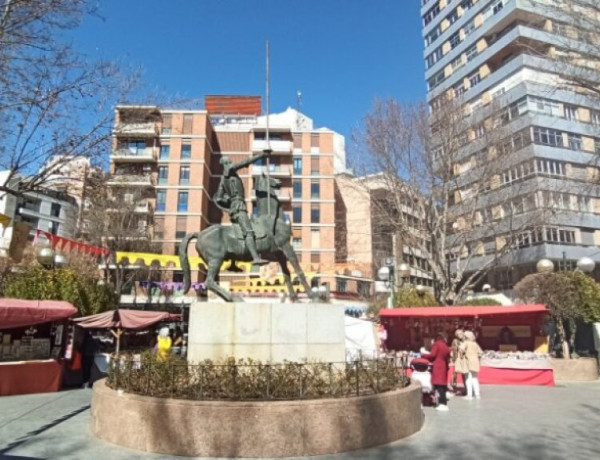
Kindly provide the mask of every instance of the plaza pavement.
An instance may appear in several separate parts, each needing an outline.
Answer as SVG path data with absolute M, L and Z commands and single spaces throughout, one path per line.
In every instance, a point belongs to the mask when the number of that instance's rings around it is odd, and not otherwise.
M 600 382 L 582 384 L 567 384 L 553 387 L 482 386 L 482 400 L 451 399 L 449 403 L 451 411 L 444 413 L 425 407 L 426 421 L 422 430 L 408 439 L 374 449 L 312 458 L 316 460 L 342 460 L 451 459 L 592 459 L 600 456 Z M 182 459 L 177 457 L 144 453 L 118 447 L 94 438 L 89 431 L 91 390 L 83 389 L 50 394 L 0 397 L 0 460 L 46 459 L 51 460 L 91 459 L 127 460 L 148 459 Z

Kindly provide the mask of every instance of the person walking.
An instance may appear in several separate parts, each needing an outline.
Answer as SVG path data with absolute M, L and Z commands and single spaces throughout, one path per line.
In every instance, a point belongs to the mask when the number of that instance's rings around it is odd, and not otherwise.
M 480 359 L 483 354 L 483 352 L 476 340 L 474 333 L 471 331 L 465 331 L 465 340 L 460 348 L 466 363 L 466 379 L 467 399 L 471 399 L 475 396 L 476 400 L 480 398 L 480 385 L 477 377 L 480 370 Z
M 448 411 L 447 399 L 446 395 L 450 353 L 450 348 L 447 346 L 445 334 L 441 332 L 436 335 L 435 341 L 429 353 L 422 354 L 421 357 L 427 359 L 433 363 L 432 376 L 432 383 L 438 395 L 438 404 L 436 409 L 440 411 Z
M 458 388 L 458 375 L 461 375 L 463 383 L 466 385 L 466 374 L 468 371 L 465 356 L 461 353 L 460 348 L 461 345 L 465 340 L 464 330 L 458 328 L 455 332 L 455 336 L 451 345 L 451 363 L 454 367 L 454 371 L 452 377 L 452 381 L 451 390 L 457 394 Z

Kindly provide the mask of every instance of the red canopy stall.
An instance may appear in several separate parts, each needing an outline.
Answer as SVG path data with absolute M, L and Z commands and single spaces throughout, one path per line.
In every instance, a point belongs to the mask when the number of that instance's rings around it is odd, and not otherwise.
M 0 395 L 21 394 L 56 391 L 60 389 L 62 378 L 62 365 L 59 360 L 64 352 L 66 320 L 77 313 L 77 309 L 68 302 L 13 299 L 2 298 L 0 302 Z
M 445 332 L 450 343 L 456 329 L 472 330 L 476 334 L 478 343 L 487 352 L 481 360 L 480 383 L 509 384 L 554 385 L 552 365 L 547 355 L 532 353 L 535 350 L 547 353 L 547 337 L 542 333 L 548 311 L 544 305 L 514 305 L 512 306 L 461 306 L 384 309 L 380 311 L 380 318 L 388 332 L 387 348 L 395 350 L 408 350 L 417 351 L 435 337 L 437 332 Z

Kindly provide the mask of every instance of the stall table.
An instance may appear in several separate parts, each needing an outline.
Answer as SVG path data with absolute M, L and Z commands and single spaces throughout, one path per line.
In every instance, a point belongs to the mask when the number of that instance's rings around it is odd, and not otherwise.
M 60 390 L 62 378 L 62 365 L 54 359 L 47 360 L 22 361 L 8 362 L 0 362 L 0 396 L 49 392 L 55 392 Z

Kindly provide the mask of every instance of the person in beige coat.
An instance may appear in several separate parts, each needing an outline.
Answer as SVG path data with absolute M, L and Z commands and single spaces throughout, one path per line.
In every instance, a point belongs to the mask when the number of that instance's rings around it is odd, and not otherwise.
M 474 333 L 471 331 L 465 331 L 465 340 L 460 347 L 460 353 L 464 358 L 464 363 L 466 367 L 466 379 L 467 399 L 471 399 L 474 397 L 478 399 L 480 398 L 480 386 L 477 376 L 480 369 L 480 359 L 483 354 L 483 352 L 476 340 Z
M 454 371 L 452 377 L 452 391 L 457 392 L 458 381 L 457 380 L 458 375 L 461 374 L 463 382 L 466 386 L 466 374 L 468 371 L 465 358 L 460 351 L 460 346 L 465 340 L 464 331 L 458 328 L 455 332 L 455 336 L 451 345 L 451 363 L 454 367 Z

